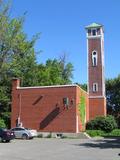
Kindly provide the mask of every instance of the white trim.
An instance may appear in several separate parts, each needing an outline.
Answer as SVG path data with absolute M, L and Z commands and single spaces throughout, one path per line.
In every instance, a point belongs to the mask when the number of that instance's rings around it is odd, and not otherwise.
M 87 39 L 90 39 L 101 38 L 101 35 L 98 35 L 94 36 L 87 36 Z
M 76 133 L 79 133 L 79 127 L 78 118 L 78 114 L 76 117 Z
M 104 96 L 89 96 L 89 100 L 91 98 L 95 99 L 93 98 L 107 98 Z
M 93 83 L 92 87 L 92 91 L 95 93 L 98 92 L 98 83 Z
M 57 85 L 45 86 L 41 86 L 27 87 L 17 87 L 17 89 L 36 89 L 49 88 L 58 88 L 71 87 L 77 87 L 79 85 L 74 84 L 72 85 Z
M 88 42 L 88 38 L 87 41 L 87 91 L 89 95 L 89 53 Z
M 22 107 L 21 102 L 22 104 L 21 98 L 22 100 L 21 94 L 19 94 L 19 112 L 18 116 L 21 120 L 21 108 L 22 110 L 21 105 Z
M 102 69 L 102 93 L 104 97 L 105 95 L 105 81 L 104 68 L 104 37 L 103 30 L 101 27 L 101 36 L 102 34 L 101 41 L 101 55 Z

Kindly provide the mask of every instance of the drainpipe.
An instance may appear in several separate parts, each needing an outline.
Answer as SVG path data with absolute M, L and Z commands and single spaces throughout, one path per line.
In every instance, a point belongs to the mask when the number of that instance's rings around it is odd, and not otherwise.
M 21 116 L 21 94 L 19 94 L 19 111 L 17 121 L 17 125 L 18 127 L 22 127 Z

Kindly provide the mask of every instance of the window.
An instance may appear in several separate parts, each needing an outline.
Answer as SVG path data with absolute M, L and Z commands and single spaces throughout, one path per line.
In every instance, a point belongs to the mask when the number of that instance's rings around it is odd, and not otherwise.
M 70 98 L 66 97 L 64 98 L 63 99 L 63 104 L 67 106 L 69 105 L 69 99 Z
M 100 28 L 97 29 L 97 34 L 100 35 Z
M 96 29 L 92 30 L 92 35 L 95 36 L 96 36 L 96 30 L 94 30 Z
M 92 64 L 93 66 L 97 66 L 97 53 L 98 52 L 94 51 L 92 53 Z
M 91 36 L 91 29 L 88 29 L 88 35 Z
M 26 129 L 23 128 L 13 128 L 12 131 L 22 131 Z
M 93 92 L 98 92 L 98 83 L 93 83 Z

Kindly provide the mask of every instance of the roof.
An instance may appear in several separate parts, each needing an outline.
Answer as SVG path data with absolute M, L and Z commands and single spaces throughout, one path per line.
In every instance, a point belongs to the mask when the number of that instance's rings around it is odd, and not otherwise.
M 31 89 L 39 89 L 52 88 L 50 89 L 55 88 L 62 88 L 73 87 L 77 87 L 87 94 L 89 94 L 78 85 L 76 84 L 71 84 L 69 85 L 57 85 L 45 86 L 41 86 L 27 87 L 17 87 L 18 90 L 24 90 L 28 89 L 26 90 Z
M 57 85 L 45 86 L 41 86 L 27 87 L 17 87 L 17 89 L 38 89 L 51 88 L 58 88 L 71 87 L 77 87 L 79 85 L 75 84 L 72 84 L 68 85 Z
M 93 28 L 98 28 L 103 26 L 103 25 L 95 23 L 93 23 L 85 27 L 86 29 Z

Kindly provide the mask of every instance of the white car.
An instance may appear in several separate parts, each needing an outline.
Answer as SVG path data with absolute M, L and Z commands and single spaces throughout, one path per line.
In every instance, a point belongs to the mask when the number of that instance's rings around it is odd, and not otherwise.
M 37 131 L 35 130 L 30 129 L 22 127 L 14 127 L 16 128 L 12 128 L 11 131 L 13 131 L 15 136 L 15 138 L 29 139 L 31 139 L 35 137 L 37 137 Z

